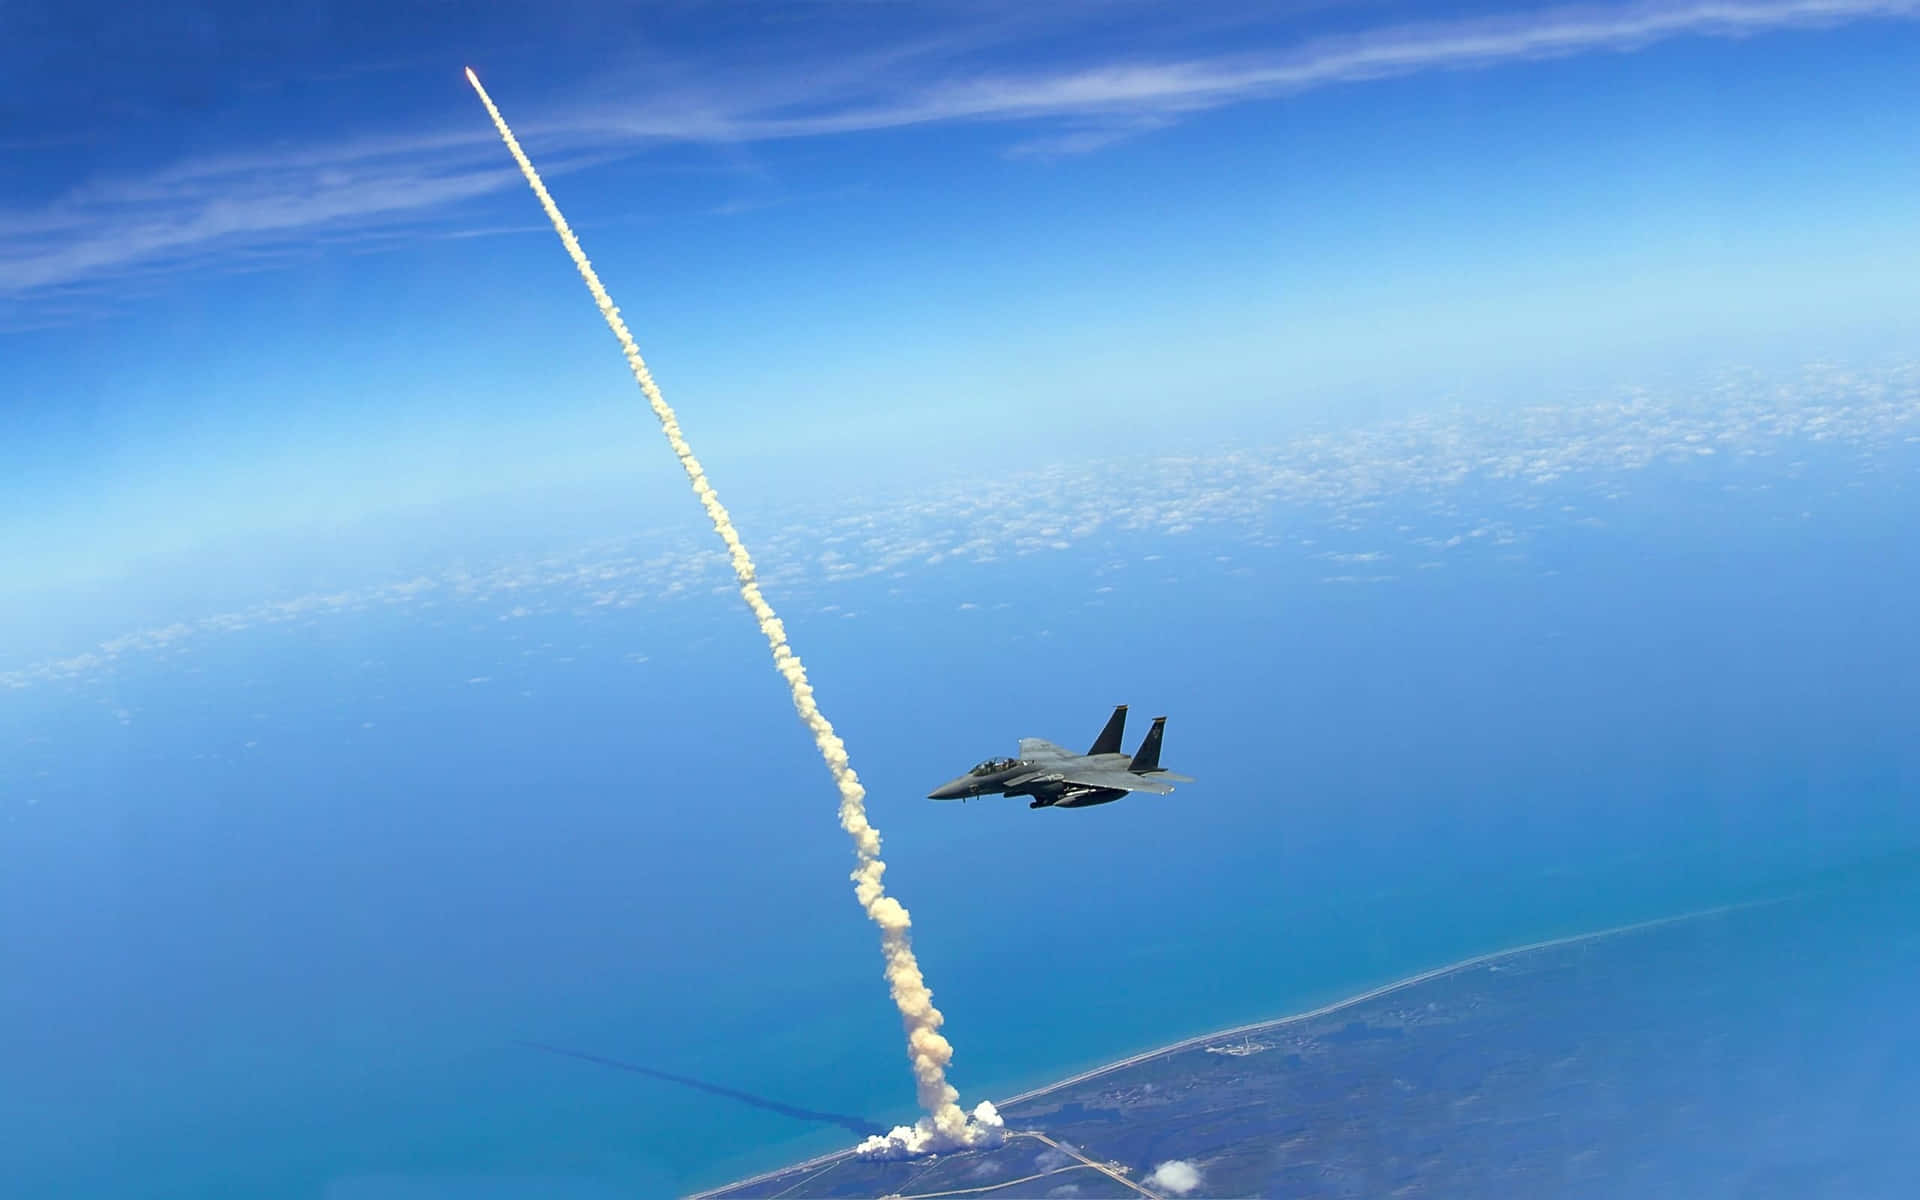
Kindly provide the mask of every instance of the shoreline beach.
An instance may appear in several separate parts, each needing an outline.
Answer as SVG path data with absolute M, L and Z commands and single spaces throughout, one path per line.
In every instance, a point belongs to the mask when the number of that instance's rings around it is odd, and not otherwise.
M 1791 895 L 1722 905 L 1534 942 L 1484 953 L 1406 976 L 1308 1010 L 1194 1035 L 1093 1068 L 993 1103 L 1002 1110 L 1138 1064 L 1185 1052 L 1225 1038 L 1248 1036 L 1323 1017 L 1402 990 L 1491 963 L 1539 951 L 1579 944 L 1778 903 L 1795 898 Z M 686 1200 L 707 1200 L 734 1189 L 802 1171 L 820 1169 L 854 1155 L 849 1147 L 689 1194 Z

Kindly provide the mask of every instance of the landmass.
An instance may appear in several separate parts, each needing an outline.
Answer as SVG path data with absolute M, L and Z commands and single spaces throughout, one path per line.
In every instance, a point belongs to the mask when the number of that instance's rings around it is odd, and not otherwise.
M 700 1194 L 697 1198 L 854 1196 L 931 1197 L 1464 1196 L 1920 1196 L 1920 1152 L 1907 1136 L 1920 1120 L 1917 1072 L 1889 1073 L 1886 1030 L 1903 1030 L 1920 990 L 1920 940 L 1909 935 L 1920 889 L 1908 878 L 1836 899 L 1799 897 L 1696 913 L 1524 946 L 1448 965 L 1303 1013 L 1181 1041 L 1003 1101 L 1009 1135 L 1003 1146 L 885 1164 L 836 1153 Z M 1905 1031 L 1891 1061 L 1920 1065 L 1920 1039 Z

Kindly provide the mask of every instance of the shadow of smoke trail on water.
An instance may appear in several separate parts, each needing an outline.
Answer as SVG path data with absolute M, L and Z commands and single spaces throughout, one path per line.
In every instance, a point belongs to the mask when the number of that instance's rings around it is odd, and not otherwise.
M 837 1125 L 861 1137 L 886 1133 L 885 1126 L 858 1116 L 809 1110 L 695 1078 L 649 1067 L 537 1042 L 521 1040 L 513 1044 L 555 1055 L 568 1057 L 662 1080 L 742 1102 L 751 1106 L 801 1120 Z

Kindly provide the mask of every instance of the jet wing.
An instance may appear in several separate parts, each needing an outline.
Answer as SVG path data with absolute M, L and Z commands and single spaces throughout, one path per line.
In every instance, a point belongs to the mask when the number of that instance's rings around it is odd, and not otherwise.
M 1050 773 L 1056 775 L 1063 782 L 1091 787 L 1147 792 L 1157 794 L 1167 794 L 1174 790 L 1172 785 L 1151 777 L 1136 775 L 1126 771 L 1094 769 L 1069 769 Z
M 1145 776 L 1149 778 L 1174 782 L 1195 782 L 1195 778 L 1170 771 L 1154 770 Z
M 1066 749 L 1052 742 L 1036 738 L 1022 738 L 1019 742 L 1019 758 L 1029 761 L 1039 761 L 1069 759 L 1081 757 Z

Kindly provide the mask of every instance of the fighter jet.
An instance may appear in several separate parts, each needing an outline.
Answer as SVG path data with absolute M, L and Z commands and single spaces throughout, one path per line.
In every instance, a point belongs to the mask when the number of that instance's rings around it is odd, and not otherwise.
M 992 794 L 1031 796 L 1029 808 L 1075 808 L 1109 803 L 1135 790 L 1165 795 L 1173 790 L 1172 782 L 1192 782 L 1193 778 L 1171 772 L 1158 766 L 1166 717 L 1156 717 L 1137 751 L 1129 757 L 1121 748 L 1127 705 L 1119 705 L 1085 756 L 1076 754 L 1059 745 L 1037 738 L 1021 738 L 1018 757 L 989 759 L 929 793 L 929 799 L 947 800 Z

